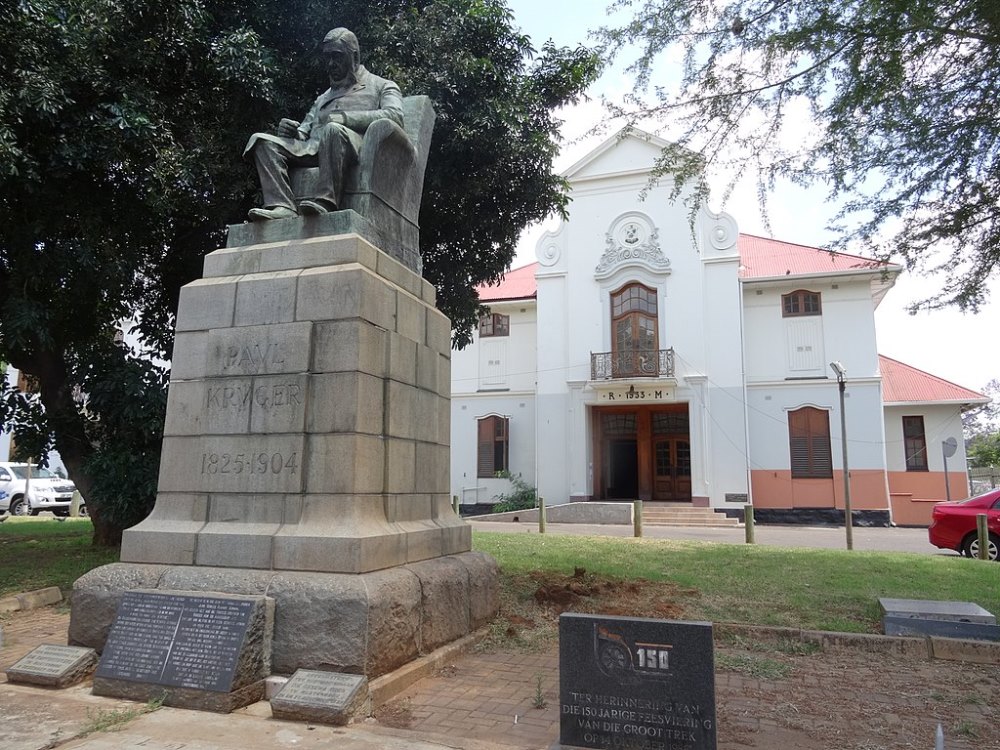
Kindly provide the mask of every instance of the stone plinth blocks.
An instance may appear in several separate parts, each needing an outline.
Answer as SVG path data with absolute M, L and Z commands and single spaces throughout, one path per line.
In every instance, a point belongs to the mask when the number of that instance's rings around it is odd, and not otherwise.
M 354 233 L 221 249 L 205 257 L 204 278 L 184 287 L 180 298 L 156 504 L 149 518 L 124 533 L 120 563 L 96 569 L 75 582 L 69 640 L 102 650 L 123 594 L 134 589 L 191 591 L 268 597 L 275 602 L 272 653 L 274 673 L 288 675 L 299 669 L 331 670 L 376 677 L 485 624 L 498 610 L 498 571 L 491 557 L 471 551 L 471 528 L 454 514 L 449 498 L 450 322 L 434 307 L 435 291 L 428 282 Z
M 435 307 L 432 285 L 354 234 L 219 250 L 206 258 L 204 278 L 186 286 L 181 294 L 156 508 L 147 520 L 124 533 L 122 562 L 348 573 L 362 573 L 470 550 L 471 530 L 451 512 L 448 502 L 450 323 Z

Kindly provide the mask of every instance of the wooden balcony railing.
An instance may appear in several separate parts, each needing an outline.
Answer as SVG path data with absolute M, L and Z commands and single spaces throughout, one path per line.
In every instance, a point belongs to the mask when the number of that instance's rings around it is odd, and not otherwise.
M 634 350 L 613 352 L 591 353 L 591 380 L 602 380 L 622 378 L 637 378 L 674 377 L 674 349 L 657 350 Z

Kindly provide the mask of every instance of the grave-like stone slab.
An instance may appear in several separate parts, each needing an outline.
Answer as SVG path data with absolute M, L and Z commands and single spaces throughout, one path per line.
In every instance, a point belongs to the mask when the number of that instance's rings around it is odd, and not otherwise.
M 560 616 L 560 743 L 565 746 L 622 750 L 713 750 L 717 747 L 712 628 L 711 623 L 671 621 L 567 613 Z
M 884 616 L 945 620 L 992 625 L 996 625 L 996 619 L 994 615 L 977 604 L 970 602 L 880 598 L 879 602 L 882 608 Z
M 270 673 L 271 632 L 273 627 L 274 603 L 268 597 L 145 590 L 124 592 L 94 678 L 94 694 L 144 701 L 159 699 L 167 706 L 226 712 L 261 699 L 264 691 L 264 680 Z
M 65 688 L 84 680 L 93 670 L 98 661 L 95 649 L 51 644 L 44 644 L 34 649 L 11 666 L 6 672 L 8 682 L 31 684 L 57 688 Z
M 272 714 L 275 718 L 316 722 L 335 725 L 345 725 L 363 704 L 367 696 L 367 680 L 361 675 L 301 669 L 296 672 L 271 700 Z
M 931 636 L 949 638 L 991 641 L 1000 641 L 1000 626 L 995 625 L 953 620 L 907 617 L 888 615 L 883 618 L 884 633 L 888 636 L 914 636 L 918 637 Z

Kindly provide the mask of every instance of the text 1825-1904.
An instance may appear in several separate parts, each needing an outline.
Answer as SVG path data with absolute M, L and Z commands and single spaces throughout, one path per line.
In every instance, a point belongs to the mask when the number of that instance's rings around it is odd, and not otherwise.
M 279 474 L 283 473 L 296 474 L 298 467 L 298 460 L 297 451 L 286 456 L 279 452 L 271 453 L 239 453 L 235 454 L 225 453 L 202 453 L 201 474 Z

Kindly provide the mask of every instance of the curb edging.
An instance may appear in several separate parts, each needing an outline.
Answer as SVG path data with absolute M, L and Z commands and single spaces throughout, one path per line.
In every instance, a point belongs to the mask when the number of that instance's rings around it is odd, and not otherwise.
M 61 591 L 58 587 L 53 586 L 8 597 L 0 598 L 0 614 L 10 613 L 35 609 L 61 602 L 63 598 Z
M 814 643 L 824 649 L 861 651 L 872 654 L 882 654 L 914 659 L 934 659 L 1000 665 L 1000 642 L 946 638 L 935 636 L 915 637 L 888 636 L 876 634 L 804 630 L 788 627 L 759 626 L 734 623 L 714 623 L 717 632 L 752 637 L 781 637 L 806 643 Z

